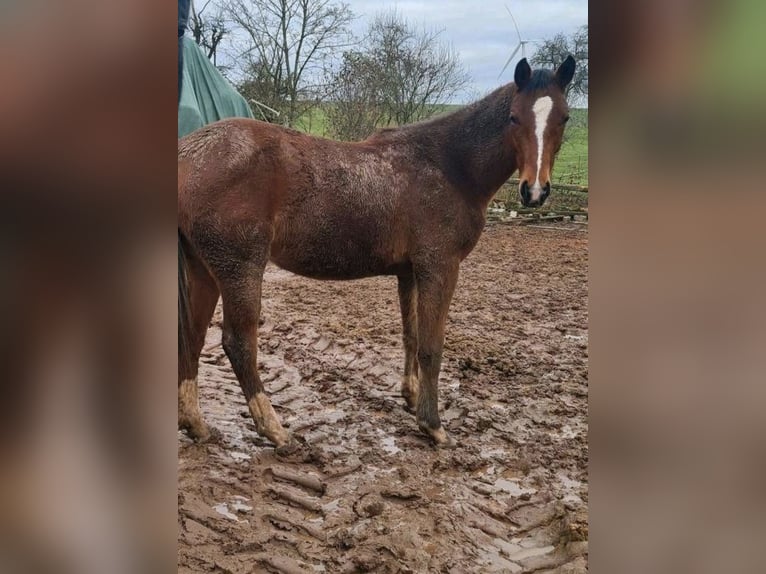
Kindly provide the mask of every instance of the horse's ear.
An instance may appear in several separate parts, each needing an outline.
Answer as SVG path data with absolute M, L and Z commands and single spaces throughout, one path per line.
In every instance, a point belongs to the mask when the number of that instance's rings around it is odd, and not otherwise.
M 556 71 L 555 76 L 558 84 L 563 91 L 573 78 L 576 65 L 576 62 L 572 55 L 568 55 L 564 62 L 559 67 Z
M 515 69 L 514 78 L 515 83 L 519 91 L 523 90 L 523 89 L 529 81 L 531 76 L 531 69 L 528 63 L 526 58 L 522 58 L 518 63 Z

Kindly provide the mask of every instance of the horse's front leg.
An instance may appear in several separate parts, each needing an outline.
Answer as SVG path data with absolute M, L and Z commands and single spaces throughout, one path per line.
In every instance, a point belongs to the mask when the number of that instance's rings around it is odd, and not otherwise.
M 458 261 L 445 261 L 434 258 L 415 268 L 415 274 L 417 293 L 417 327 L 418 341 L 417 356 L 419 367 L 419 391 L 417 399 L 416 416 L 419 427 L 433 438 L 437 446 L 451 448 L 456 446 L 456 442 L 442 427 L 438 411 L 438 379 L 441 365 L 446 321 L 449 307 L 458 276 Z
M 401 392 L 409 410 L 414 413 L 417 407 L 419 385 L 418 380 L 418 367 L 417 358 L 418 340 L 417 317 L 417 290 L 414 275 L 410 274 L 398 276 L 398 290 L 403 328 L 403 343 L 405 355 L 404 370 Z

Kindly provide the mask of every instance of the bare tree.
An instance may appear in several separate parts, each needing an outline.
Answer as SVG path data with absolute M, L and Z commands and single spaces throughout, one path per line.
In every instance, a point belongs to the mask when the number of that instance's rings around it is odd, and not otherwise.
M 195 8 L 197 3 L 193 1 L 191 5 L 191 13 L 189 21 L 189 28 L 196 43 L 206 50 L 207 57 L 212 60 L 214 65 L 217 65 L 217 50 L 223 38 L 227 35 L 229 31 L 224 12 L 218 4 L 211 4 L 213 0 L 207 0 L 200 9 Z
M 400 125 L 425 118 L 437 112 L 436 104 L 449 101 L 468 84 L 468 76 L 460 61 L 458 54 L 450 45 L 440 42 L 440 31 L 415 28 L 394 11 L 378 15 L 369 27 L 368 40 L 372 57 L 380 66 L 380 71 L 385 79 L 383 94 L 388 122 Z
M 384 79 L 379 73 L 377 63 L 367 54 L 359 52 L 346 52 L 338 69 L 333 72 L 331 101 L 326 104 L 327 123 L 330 135 L 338 139 L 356 141 L 370 135 L 379 125 L 383 124 L 386 113 L 382 95 Z
M 568 86 L 566 91 L 567 97 L 575 101 L 587 100 L 588 92 L 588 26 L 584 25 L 570 36 L 559 33 L 552 38 L 543 42 L 530 59 L 533 65 L 553 69 L 559 66 L 570 53 L 577 63 L 573 80 Z
M 245 79 L 239 90 L 249 99 L 255 99 L 281 112 L 281 120 L 292 126 L 307 110 L 316 105 L 322 94 L 322 71 L 327 59 L 351 45 L 350 25 L 353 15 L 347 4 L 333 0 L 229 0 L 226 5 L 229 19 L 245 33 L 247 43 L 242 59 L 244 63 L 240 71 Z
M 334 102 L 328 113 L 331 133 L 342 139 L 358 139 L 367 135 L 378 125 L 399 125 L 426 118 L 440 111 L 438 104 L 448 102 L 468 85 L 469 78 L 455 50 L 440 41 L 440 31 L 414 28 L 396 12 L 388 12 L 377 15 L 370 25 L 365 38 L 357 50 L 346 52 L 340 67 L 333 75 L 330 83 L 335 87 Z

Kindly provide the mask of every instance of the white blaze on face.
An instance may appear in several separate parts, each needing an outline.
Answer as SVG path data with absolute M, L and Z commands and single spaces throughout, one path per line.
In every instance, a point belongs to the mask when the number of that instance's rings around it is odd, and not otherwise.
M 539 177 L 542 164 L 542 159 L 544 147 L 544 135 L 553 104 L 551 97 L 544 96 L 537 99 L 533 106 L 536 139 L 537 143 L 537 169 L 535 177 L 535 181 L 530 191 L 532 201 L 537 201 L 540 197 L 542 193 L 542 186 L 539 180 Z

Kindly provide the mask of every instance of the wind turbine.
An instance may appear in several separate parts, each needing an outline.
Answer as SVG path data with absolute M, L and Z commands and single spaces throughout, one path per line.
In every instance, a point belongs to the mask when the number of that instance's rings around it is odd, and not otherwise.
M 517 53 L 521 50 L 522 58 L 526 57 L 525 50 L 526 44 L 539 42 L 542 40 L 523 40 L 515 18 L 507 5 L 504 6 L 511 17 L 516 31 L 519 42 L 518 44 L 509 57 L 498 76 L 498 80 L 505 71 Z

